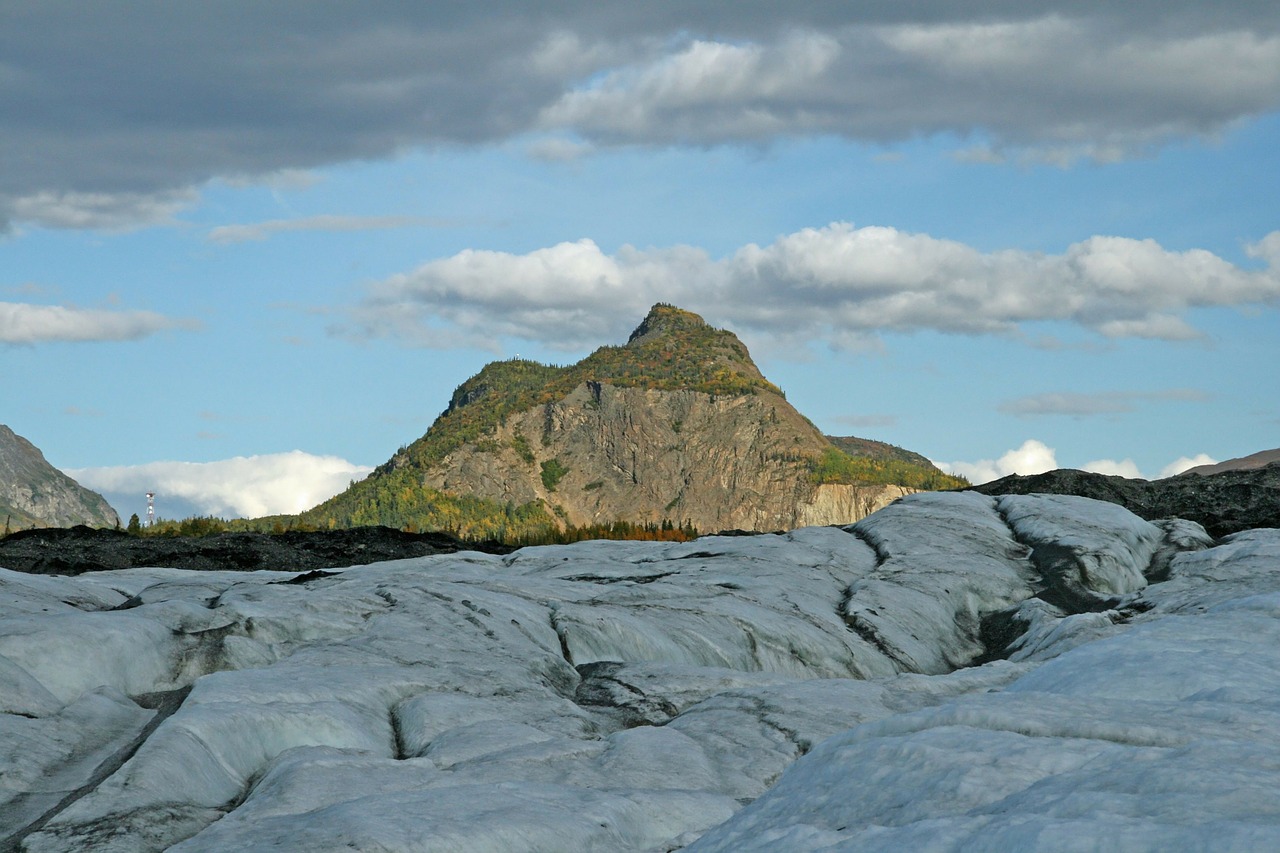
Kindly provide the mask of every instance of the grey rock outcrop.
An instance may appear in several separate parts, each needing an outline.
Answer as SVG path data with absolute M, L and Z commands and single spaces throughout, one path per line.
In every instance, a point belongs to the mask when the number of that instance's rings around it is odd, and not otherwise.
M 559 401 L 511 416 L 497 431 L 492 442 L 462 446 L 424 476 L 425 484 L 443 491 L 472 494 L 498 501 L 544 501 L 570 524 L 583 525 L 626 519 L 638 522 L 688 521 L 701 530 L 780 530 L 803 526 L 852 523 L 913 490 L 899 486 L 817 485 L 811 481 L 809 461 L 821 455 L 828 441 L 778 395 L 765 392 L 735 397 L 720 396 L 689 390 L 660 390 L 586 382 Z M 542 476 L 543 466 L 554 462 L 566 471 L 554 481 Z
M 1029 476 L 1013 475 L 974 487 L 974 491 L 990 495 L 1044 493 L 1082 496 L 1119 504 L 1144 519 L 1180 518 L 1195 521 L 1216 537 L 1260 527 L 1280 527 L 1280 461 L 1260 468 L 1241 468 L 1208 475 L 1188 473 L 1156 481 L 1150 481 L 1065 469 Z
M 78 525 L 97 527 L 113 527 L 119 524 L 119 516 L 102 496 L 81 486 L 71 478 L 48 463 L 39 449 L 4 425 L 0 425 L 0 514 L 6 518 L 11 529 L 35 527 L 67 527 Z

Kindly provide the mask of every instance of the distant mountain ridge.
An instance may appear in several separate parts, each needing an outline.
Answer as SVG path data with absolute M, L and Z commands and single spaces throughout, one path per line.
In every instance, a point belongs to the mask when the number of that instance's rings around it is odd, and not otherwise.
M 559 368 L 521 359 L 493 362 L 455 389 L 448 406 L 428 431 L 350 489 L 302 515 L 303 521 L 323 527 L 375 524 L 456 530 L 464 535 L 501 537 L 513 528 L 607 525 L 615 522 L 688 525 L 703 531 L 738 529 L 757 531 L 853 522 L 910 491 L 964 485 L 916 454 L 886 444 L 853 438 L 828 438 L 786 401 L 783 392 L 763 376 L 738 337 L 672 305 L 656 304 L 623 346 L 604 346 L 576 364 Z
M 119 525 L 119 516 L 102 496 L 84 487 L 48 463 L 39 449 L 5 425 L 0 425 L 0 515 L 11 530 L 35 527 L 68 527 L 76 525 L 95 527 L 114 527 Z
M 1181 473 L 1187 473 L 1205 475 L 1240 470 L 1250 470 L 1264 468 L 1273 463 L 1280 462 L 1280 448 L 1257 452 L 1244 457 L 1240 457 L 1213 464 L 1196 466 Z

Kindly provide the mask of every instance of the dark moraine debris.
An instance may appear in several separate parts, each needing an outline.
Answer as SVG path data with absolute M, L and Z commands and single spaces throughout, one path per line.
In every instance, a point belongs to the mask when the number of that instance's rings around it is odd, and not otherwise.
M 1126 478 L 1065 469 L 1030 476 L 1012 475 L 970 489 L 989 495 L 1038 493 L 1075 495 L 1120 504 L 1144 519 L 1181 518 L 1199 522 L 1214 538 L 1253 528 L 1280 527 L 1280 461 L 1261 468 L 1234 470 L 1208 475 L 1189 473 L 1154 481 Z
M 24 530 L 0 540 L 0 567 L 35 574 L 77 575 L 85 572 L 157 566 L 199 570 L 263 570 L 308 571 L 468 550 L 507 554 L 512 548 L 493 542 L 467 543 L 445 533 L 409 533 L 381 526 L 314 532 L 291 531 L 278 534 L 244 532 L 224 533 L 201 537 L 141 537 L 114 530 L 79 527 Z

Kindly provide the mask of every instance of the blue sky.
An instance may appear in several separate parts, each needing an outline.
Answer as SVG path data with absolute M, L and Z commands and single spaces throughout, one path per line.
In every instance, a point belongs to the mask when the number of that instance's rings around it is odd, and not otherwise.
M 126 16 L 55 3 L 12 4 L 0 34 L 0 223 L 0 360 L 9 390 L 0 419 L 128 515 L 155 489 L 161 514 L 256 515 L 311 506 L 425 432 L 456 386 L 491 359 L 515 355 L 564 364 L 625 337 L 653 301 L 675 302 L 738 334 L 791 401 L 828 433 L 872 437 L 913 449 L 974 479 L 1062 466 L 1156 478 L 1194 460 L 1231 458 L 1280 445 L 1280 381 L 1271 365 L 1280 346 L 1280 15 L 1270 3 L 1014 3 L 792 4 L 785 11 L 735 3 L 649 4 L 489 4 L 482 10 L 224 2 L 194 10 L 141 2 Z

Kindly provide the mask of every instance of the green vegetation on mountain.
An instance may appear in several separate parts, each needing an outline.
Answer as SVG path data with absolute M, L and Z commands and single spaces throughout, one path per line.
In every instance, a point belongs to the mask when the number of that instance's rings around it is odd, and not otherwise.
M 922 467 L 932 467 L 932 463 L 922 455 L 888 443 L 851 436 L 836 436 L 826 435 L 825 438 L 834 446 L 849 456 L 883 460 L 896 460 Z
M 568 469 L 557 459 L 554 458 L 541 463 L 541 480 L 545 488 L 549 491 L 555 491 L 557 485 L 564 475 L 568 473 Z
M 684 507 L 704 524 L 737 511 L 740 501 L 717 483 L 740 482 L 745 489 L 769 490 L 779 518 L 795 517 L 795 491 L 775 485 L 791 478 L 815 487 L 831 484 L 858 486 L 900 485 L 911 489 L 955 488 L 966 484 L 937 470 L 925 458 L 878 442 L 827 437 L 786 403 L 782 391 L 764 378 L 735 334 L 711 327 L 699 315 L 658 303 L 623 346 L 603 346 L 575 365 L 555 366 L 518 358 L 490 363 L 455 389 L 447 408 L 424 434 L 347 491 L 300 515 L 296 523 L 322 528 L 376 524 L 419 530 L 446 530 L 464 538 L 530 542 L 603 519 L 662 526 L 661 520 Z M 711 460 L 728 459 L 737 467 L 731 476 L 708 468 Z M 647 392 L 680 392 L 698 397 L 665 398 Z M 702 497 L 686 504 L 680 498 L 691 488 Z
M 427 506 L 420 516 L 425 519 L 425 524 L 351 524 L 342 527 L 387 526 L 410 532 L 446 532 L 465 542 L 498 542 L 517 547 L 536 545 L 563 544 L 596 539 L 669 541 L 688 541 L 699 537 L 699 531 L 688 523 L 678 524 L 669 520 L 658 523 L 635 523 L 620 520 L 602 524 L 556 526 L 542 503 L 534 502 L 521 507 L 505 506 L 483 499 L 454 496 L 427 489 Z M 225 519 L 209 516 L 195 516 L 180 520 L 159 519 L 151 526 L 129 526 L 128 533 L 145 538 L 202 538 L 227 533 L 255 532 L 273 534 L 327 530 L 339 527 L 333 518 L 320 525 L 301 516 L 276 515 L 250 519 Z M 394 521 L 393 514 L 404 509 L 391 507 L 384 517 L 386 521 Z
M 544 502 L 534 501 L 519 505 L 494 501 L 472 495 L 453 495 L 422 485 L 421 474 L 410 467 L 399 467 L 355 483 L 345 492 L 298 516 L 300 523 L 320 529 L 377 525 L 420 531 L 445 531 L 467 540 L 519 541 L 559 528 Z
M 811 477 L 816 484 L 843 484 L 862 485 L 895 484 L 921 490 L 939 490 L 965 488 L 971 484 L 963 478 L 941 472 L 929 463 L 922 464 L 891 457 L 877 458 L 851 455 L 834 446 L 825 451 L 820 459 L 814 463 Z
M 664 304 L 656 305 L 625 346 L 604 346 L 572 366 L 553 366 L 519 358 L 490 363 L 455 389 L 448 407 L 423 437 L 399 452 L 383 469 L 407 465 L 425 469 L 458 448 L 493 435 L 510 415 L 560 400 L 582 383 L 605 383 L 618 387 L 639 387 L 655 390 L 688 390 L 719 396 L 738 396 L 766 391 L 782 395 L 782 391 L 761 376 L 741 343 L 732 333 L 711 327 L 695 314 Z

